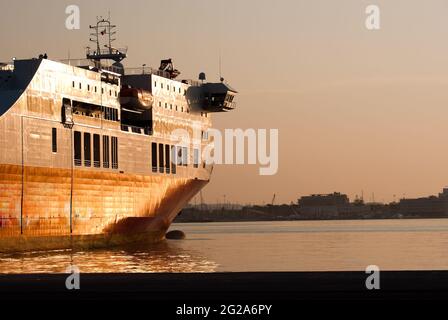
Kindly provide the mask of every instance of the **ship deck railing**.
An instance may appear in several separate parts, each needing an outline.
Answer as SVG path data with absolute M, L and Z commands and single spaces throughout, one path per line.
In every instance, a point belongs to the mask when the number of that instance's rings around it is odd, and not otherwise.
M 86 51 L 86 55 L 94 57 L 94 56 L 98 56 L 99 57 L 108 55 L 112 56 L 117 55 L 121 55 L 126 56 L 128 49 L 129 48 L 112 48 L 96 49 L 92 49 L 88 47 Z
M 0 62 L 0 71 L 12 71 L 14 70 L 14 66 L 13 63 L 5 62 Z
M 92 70 L 100 70 L 109 71 L 117 74 L 132 75 L 156 75 L 167 78 L 170 78 L 170 73 L 166 71 L 161 70 L 149 67 L 143 67 L 135 68 L 137 67 L 127 68 L 123 68 L 119 66 L 101 64 L 90 59 L 83 58 L 85 59 L 63 59 L 58 61 L 71 66 L 83 68 L 88 68 Z
M 92 70 L 98 70 L 98 71 L 102 70 L 112 72 L 118 74 L 122 74 L 124 69 L 118 66 L 100 64 L 89 59 L 62 59 L 64 60 L 59 60 L 60 62 L 71 66 L 83 68 L 88 68 Z
M 132 68 L 125 68 L 124 73 L 126 75 L 156 75 L 167 78 L 170 78 L 170 73 L 165 71 L 148 67 L 144 66 L 146 67 Z
M 146 127 L 140 127 L 124 124 L 121 125 L 121 130 L 125 132 L 133 133 L 137 134 L 152 135 L 153 133 L 151 129 Z

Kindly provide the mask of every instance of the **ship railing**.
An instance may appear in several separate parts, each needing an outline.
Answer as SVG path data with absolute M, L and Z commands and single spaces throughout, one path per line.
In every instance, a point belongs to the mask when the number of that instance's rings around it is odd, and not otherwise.
M 91 67 L 95 67 L 95 63 L 92 60 L 88 59 L 63 59 L 58 61 L 60 61 L 60 62 L 71 66 L 80 67 L 86 67 L 90 66 Z
M 139 127 L 130 125 L 122 124 L 121 126 L 121 130 L 125 132 L 130 132 L 138 134 L 151 135 L 153 133 L 151 129 L 147 127 Z
M 11 63 L 4 62 L 0 62 L 0 71 L 13 71 L 14 69 L 14 65 Z
M 94 56 L 114 55 L 125 55 L 127 54 L 128 48 L 107 48 L 98 50 L 96 49 L 87 48 L 86 53 L 87 55 Z
M 237 105 L 236 102 L 226 102 L 226 109 L 231 109 L 231 110 L 235 109 Z
M 119 74 L 122 74 L 123 70 L 124 69 L 118 66 L 100 64 L 99 62 L 96 62 L 89 59 L 62 59 L 64 60 L 60 60 L 60 62 L 71 66 L 84 68 L 88 68 L 94 70 L 103 70 L 108 71 Z
M 160 70 L 144 66 L 146 67 L 134 68 L 125 68 L 125 75 L 156 75 L 167 78 L 170 78 L 170 73 L 165 71 Z

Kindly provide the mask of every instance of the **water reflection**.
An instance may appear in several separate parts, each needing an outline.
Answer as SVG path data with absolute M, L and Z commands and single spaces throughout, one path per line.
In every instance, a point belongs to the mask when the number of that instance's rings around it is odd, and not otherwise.
M 313 271 L 363 271 L 369 265 L 377 265 L 383 270 L 448 270 L 448 219 L 429 220 L 306 221 L 299 221 L 175 224 L 173 228 L 184 231 L 188 237 L 184 240 L 178 241 L 169 240 L 156 245 L 142 245 L 103 250 L 73 252 L 69 251 L 40 252 L 18 255 L 0 255 L 0 273 L 42 273 L 65 272 L 70 265 L 76 265 L 84 273 L 101 273 L 192 272 Z
M 0 255 L 0 273 L 57 273 L 66 272 L 67 268 L 72 265 L 76 266 L 84 273 L 135 273 L 168 272 L 215 272 L 218 267 L 217 263 L 207 258 L 201 254 L 193 250 L 185 250 L 177 241 L 165 241 L 158 244 L 142 244 L 103 250 L 79 251 L 66 250 L 62 251 L 38 252 L 9 255 Z

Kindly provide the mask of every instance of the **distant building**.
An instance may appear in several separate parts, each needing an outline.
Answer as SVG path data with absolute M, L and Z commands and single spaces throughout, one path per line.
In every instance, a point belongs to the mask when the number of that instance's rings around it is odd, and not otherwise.
M 298 201 L 298 209 L 301 214 L 309 216 L 321 217 L 338 217 L 340 214 L 352 211 L 353 209 L 350 204 L 348 196 L 339 192 L 335 192 L 331 194 L 315 194 L 301 197 Z M 359 211 L 359 208 L 356 209 Z
M 336 192 L 330 194 L 316 194 L 308 196 L 304 196 L 299 199 L 298 203 L 300 207 L 323 206 L 343 206 L 349 204 L 349 199 L 347 195 Z
M 444 188 L 442 192 L 437 196 L 432 196 L 413 199 L 401 199 L 399 203 L 399 212 L 404 215 L 433 215 L 435 216 L 448 214 L 448 188 Z

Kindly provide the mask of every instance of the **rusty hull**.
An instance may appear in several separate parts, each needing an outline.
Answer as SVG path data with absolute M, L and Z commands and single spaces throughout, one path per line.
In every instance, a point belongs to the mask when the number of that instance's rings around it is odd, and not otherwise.
M 0 205 L 2 216 L 0 228 L 0 252 L 13 252 L 18 251 L 101 247 L 137 241 L 159 241 L 163 239 L 166 231 L 176 216 L 186 204 L 208 182 L 204 180 L 116 173 L 92 173 L 84 170 L 75 170 L 72 183 L 70 170 L 47 168 L 25 167 L 23 183 L 21 166 L 0 165 Z M 23 201 L 20 195 L 23 186 Z M 70 192 L 73 184 L 73 193 Z

